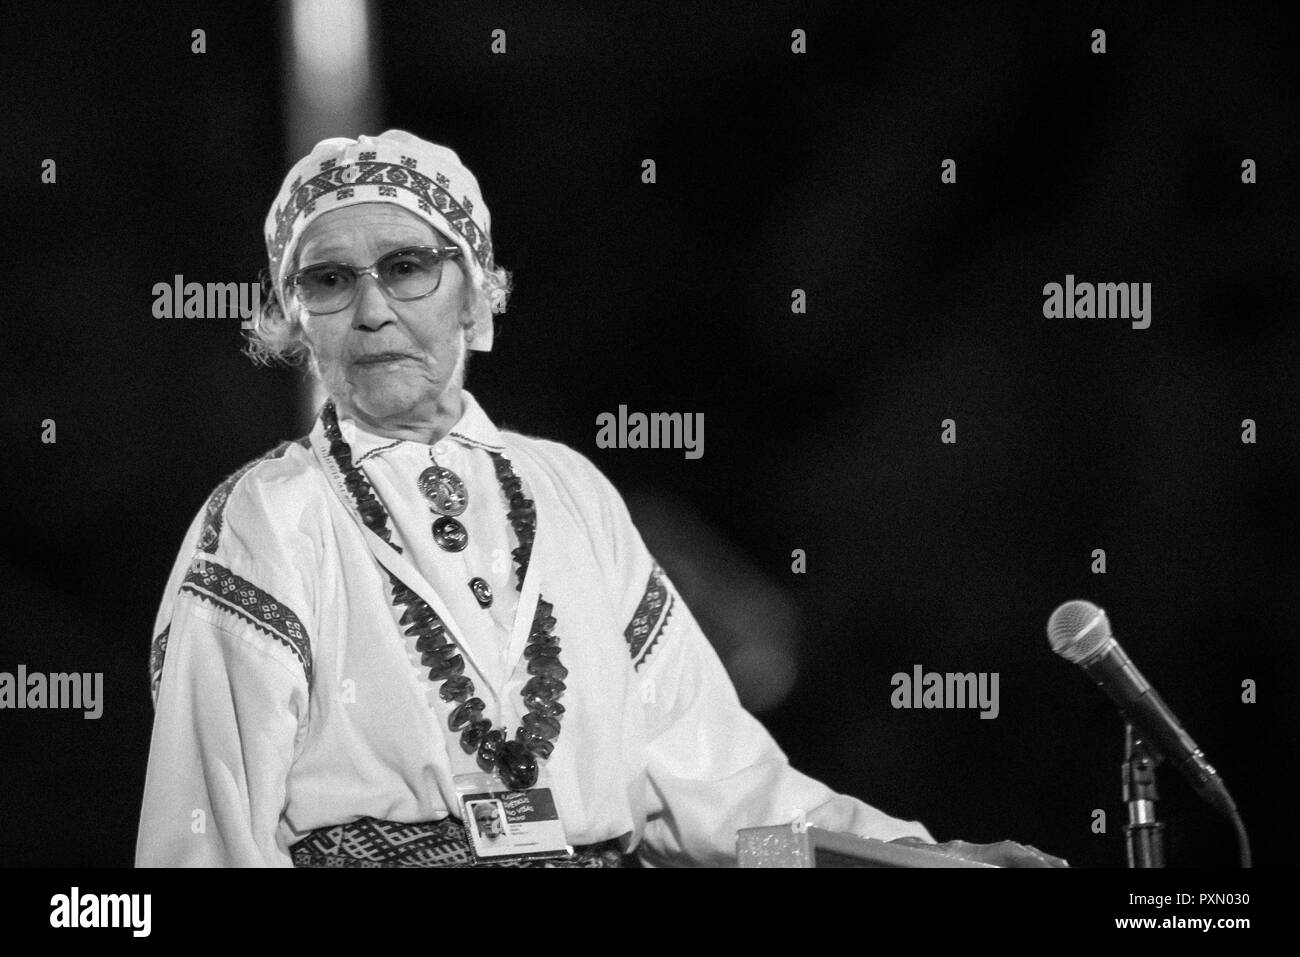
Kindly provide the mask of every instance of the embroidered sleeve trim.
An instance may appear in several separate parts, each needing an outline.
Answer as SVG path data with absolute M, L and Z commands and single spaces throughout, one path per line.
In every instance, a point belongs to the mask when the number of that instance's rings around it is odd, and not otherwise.
M 639 671 L 640 667 L 646 662 L 666 630 L 675 605 L 675 596 L 670 593 L 663 617 L 646 646 L 644 651 L 640 658 L 635 661 L 634 671 Z
M 165 657 L 169 634 L 170 623 L 153 639 L 150 656 L 150 681 L 151 693 L 156 700 L 157 693 L 161 677 L 163 664 Z
M 225 479 L 212 494 L 206 503 L 203 529 L 198 542 L 198 549 L 213 555 L 216 551 L 223 525 L 225 506 L 236 484 L 248 471 L 261 462 L 280 458 L 294 442 L 286 441 L 264 455 L 247 463 Z
M 656 563 L 652 568 L 645 590 L 635 612 L 624 633 L 634 665 L 634 670 L 638 670 L 645 662 L 658 641 L 672 613 L 675 597 L 661 568 Z
M 242 619 L 289 648 L 299 660 L 309 686 L 312 680 L 312 659 L 307 631 L 293 611 L 266 592 L 219 564 L 198 557 L 193 563 L 181 588 Z

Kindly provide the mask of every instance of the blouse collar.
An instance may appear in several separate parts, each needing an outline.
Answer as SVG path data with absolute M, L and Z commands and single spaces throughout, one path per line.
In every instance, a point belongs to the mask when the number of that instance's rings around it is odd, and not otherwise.
M 505 451 L 499 431 L 470 392 L 462 389 L 461 394 L 463 402 L 462 415 L 446 436 L 432 444 L 377 435 L 363 429 L 353 418 L 340 416 L 339 426 L 344 438 L 352 449 L 352 460 L 359 465 L 366 459 L 408 446 L 417 446 L 423 449 L 434 448 L 435 454 L 444 443 L 453 441 L 465 446 L 497 452 Z

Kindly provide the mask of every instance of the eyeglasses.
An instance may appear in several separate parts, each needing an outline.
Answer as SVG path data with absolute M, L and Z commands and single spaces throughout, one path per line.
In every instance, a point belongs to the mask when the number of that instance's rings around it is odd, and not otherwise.
M 440 284 L 444 261 L 461 254 L 461 248 L 454 246 L 418 246 L 406 247 L 389 252 L 367 267 L 361 268 L 339 262 L 316 263 L 295 272 L 285 279 L 286 288 L 291 290 L 305 309 L 317 315 L 336 313 L 350 306 L 356 300 L 360 277 L 367 274 L 373 276 L 388 297 L 401 301 L 412 301 L 431 295 Z

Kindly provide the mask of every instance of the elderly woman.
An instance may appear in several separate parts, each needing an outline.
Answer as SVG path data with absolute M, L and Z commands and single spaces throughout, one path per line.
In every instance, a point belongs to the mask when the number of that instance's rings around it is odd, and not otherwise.
M 324 140 L 291 170 L 265 223 L 273 289 L 250 343 L 255 356 L 308 361 L 329 394 L 310 433 L 244 466 L 214 490 L 186 533 L 159 612 L 151 661 L 155 717 L 137 850 L 138 865 L 431 866 L 487 863 L 554 866 L 734 863 L 737 829 L 804 818 L 814 825 L 867 837 L 934 843 L 923 825 L 890 816 L 801 774 L 739 701 L 718 657 L 637 532 L 617 491 L 582 455 L 558 443 L 500 430 L 463 385 L 468 351 L 491 349 L 494 314 L 505 310 L 510 276 L 493 261 L 489 214 L 475 179 L 452 151 L 395 129 L 375 137 Z M 466 826 L 465 807 L 493 799 L 505 809 L 504 833 L 488 847 Z M 947 844 L 947 853 L 1008 863 L 1056 863 L 1027 848 Z

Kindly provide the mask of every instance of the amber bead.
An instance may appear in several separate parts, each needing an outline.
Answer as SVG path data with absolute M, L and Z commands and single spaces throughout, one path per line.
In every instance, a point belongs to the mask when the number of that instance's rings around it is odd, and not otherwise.
M 431 630 L 419 636 L 415 644 L 416 650 L 423 652 L 431 651 L 446 646 L 448 642 L 445 631 L 440 628 L 435 630 Z
M 528 673 L 538 676 L 547 676 L 557 679 L 565 679 L 569 673 L 567 668 L 555 657 L 534 657 L 527 666 Z
M 421 602 L 409 606 L 402 616 L 399 623 L 404 626 L 419 622 L 425 622 L 436 620 L 437 616 L 431 607 L 426 604 Z
M 463 674 L 464 668 L 464 662 L 462 656 L 456 654 L 454 657 L 431 668 L 429 675 L 430 679 L 436 681 Z
M 458 646 L 448 644 L 437 648 L 431 649 L 422 653 L 421 662 L 425 667 L 433 667 L 449 661 L 458 654 Z
M 533 712 L 529 712 L 522 717 L 522 726 L 527 734 L 553 740 L 560 732 L 560 723 L 556 718 Z
M 449 719 L 449 726 L 451 731 L 459 731 L 472 721 L 479 720 L 486 704 L 478 697 L 472 697 L 459 705 L 451 713 Z
M 483 770 L 490 772 L 495 769 L 498 751 L 506 741 L 505 732 L 499 728 L 488 732 L 484 737 L 479 747 L 476 761 Z
M 445 701 L 463 701 L 475 690 L 471 679 L 463 674 L 450 678 L 444 682 L 439 690 L 440 697 Z
M 529 710 L 538 714 L 545 715 L 558 718 L 565 713 L 565 706 L 561 703 L 557 701 L 547 701 L 535 698 L 527 703 Z
M 553 750 L 555 744 L 544 738 L 533 735 L 529 735 L 525 729 L 521 727 L 517 733 L 522 744 L 538 758 L 545 759 L 549 757 Z
M 545 675 L 538 675 L 529 679 L 521 689 L 524 697 L 536 697 L 547 700 L 554 700 L 560 696 L 566 687 L 561 680 Z
M 487 719 L 473 720 L 462 730 L 460 740 L 462 749 L 467 753 L 472 753 L 479 748 L 485 737 L 491 731 L 491 722 Z

